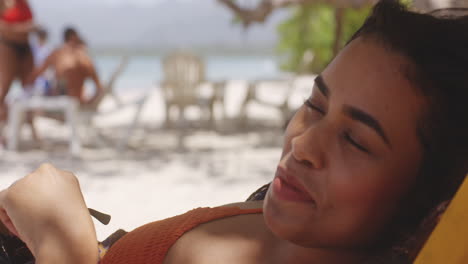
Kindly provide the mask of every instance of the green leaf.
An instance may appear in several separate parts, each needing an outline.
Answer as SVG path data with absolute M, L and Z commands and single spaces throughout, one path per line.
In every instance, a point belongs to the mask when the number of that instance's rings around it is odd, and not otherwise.
M 277 51 L 281 59 L 281 69 L 292 72 L 319 72 L 331 61 L 333 54 L 333 47 L 335 35 L 335 16 L 333 7 L 326 4 L 306 4 L 296 7 L 290 8 L 290 16 L 277 27 L 279 35 L 279 41 L 277 45 Z M 370 7 L 359 9 L 346 9 L 343 19 L 343 24 L 342 37 L 343 43 L 339 44 L 343 46 L 356 30 L 361 26 L 371 9 Z M 313 61 L 304 61 L 304 54 L 308 51 L 313 53 Z

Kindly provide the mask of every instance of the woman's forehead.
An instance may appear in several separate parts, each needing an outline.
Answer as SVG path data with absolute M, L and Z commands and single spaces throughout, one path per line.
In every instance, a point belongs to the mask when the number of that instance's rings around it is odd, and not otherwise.
M 401 96 L 417 95 L 417 90 L 409 79 L 407 73 L 410 63 L 405 57 L 387 49 L 374 41 L 358 38 L 344 48 L 332 62 L 327 67 L 321 74 L 324 80 L 330 88 L 330 93 L 345 93 L 354 94 L 359 93 L 359 97 L 370 97 L 375 100 L 387 101 L 389 95 L 400 97 Z M 379 97 L 375 95 L 384 95 Z
M 369 37 L 369 38 L 358 37 L 346 46 L 325 69 L 324 74 L 329 71 L 340 71 L 340 76 L 344 73 L 349 73 L 348 75 L 355 75 L 363 81 L 372 81 L 375 83 L 381 83 L 387 81 L 401 81 L 401 79 L 408 81 L 405 71 L 406 71 L 411 63 L 408 58 L 384 46 L 381 42 Z
M 321 75 L 329 91 L 329 99 L 332 104 L 355 107 L 362 110 L 377 119 L 386 130 L 401 130 L 406 126 L 414 131 L 426 104 L 426 100 L 417 90 L 404 72 L 408 64 L 407 59 L 400 55 L 383 47 L 375 42 L 358 38 L 347 46 L 326 68 Z

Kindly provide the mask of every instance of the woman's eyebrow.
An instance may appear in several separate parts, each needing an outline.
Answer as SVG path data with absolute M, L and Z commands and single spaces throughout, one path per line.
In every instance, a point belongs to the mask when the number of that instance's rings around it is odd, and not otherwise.
M 330 89 L 328 87 L 325 83 L 321 75 L 319 75 L 314 79 L 315 83 L 322 94 L 326 97 L 328 97 L 330 93 Z
M 374 130 L 382 139 L 391 150 L 392 146 L 382 127 L 376 118 L 373 117 L 369 114 L 357 108 L 345 104 L 343 112 L 352 119 L 360 122 Z M 321 75 L 318 75 L 315 79 L 315 83 L 318 89 L 325 97 L 329 97 L 330 93 L 330 90 L 324 81 Z
M 374 130 L 382 139 L 391 150 L 392 146 L 382 127 L 378 121 L 378 120 L 373 117 L 369 114 L 357 108 L 348 105 L 344 105 L 343 112 L 352 119 L 360 122 Z

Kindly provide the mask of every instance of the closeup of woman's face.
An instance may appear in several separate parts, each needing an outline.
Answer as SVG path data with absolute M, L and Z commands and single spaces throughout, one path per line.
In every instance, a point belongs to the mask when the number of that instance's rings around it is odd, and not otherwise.
M 408 191 L 415 179 L 422 159 L 422 149 L 417 133 L 418 120 L 422 117 L 426 104 L 424 99 L 402 73 L 407 60 L 370 40 L 361 37 L 351 42 L 316 79 L 311 95 L 291 120 L 286 131 L 282 156 L 275 177 L 264 201 L 264 217 L 269 228 L 279 237 L 307 247 L 359 247 L 369 245 L 384 228 L 400 205 L 400 201 Z

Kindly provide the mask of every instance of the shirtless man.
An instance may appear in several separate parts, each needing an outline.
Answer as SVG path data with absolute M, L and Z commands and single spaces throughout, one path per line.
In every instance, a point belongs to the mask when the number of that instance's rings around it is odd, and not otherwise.
M 103 88 L 95 69 L 91 59 L 87 53 L 85 46 L 78 34 L 77 31 L 72 28 L 67 28 L 64 32 L 64 44 L 52 52 L 41 66 L 33 71 L 29 79 L 31 83 L 46 70 L 51 67 L 55 72 L 55 82 L 53 95 L 68 95 L 77 98 L 82 106 L 93 104 L 96 101 L 103 95 Z M 91 78 L 94 82 L 97 90 L 91 99 L 84 98 L 84 83 L 87 78 Z

